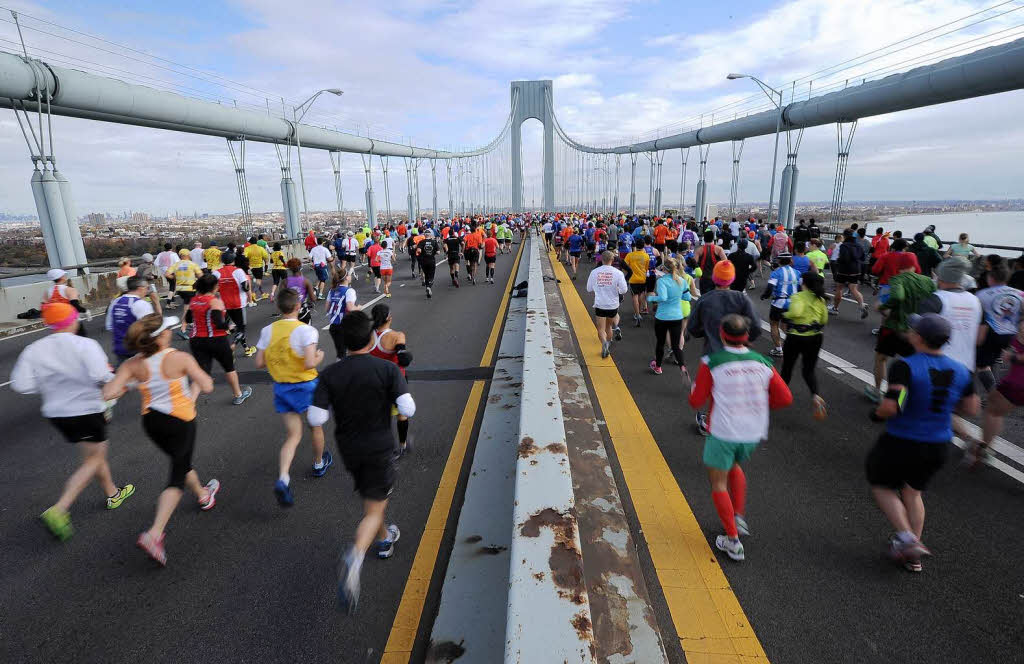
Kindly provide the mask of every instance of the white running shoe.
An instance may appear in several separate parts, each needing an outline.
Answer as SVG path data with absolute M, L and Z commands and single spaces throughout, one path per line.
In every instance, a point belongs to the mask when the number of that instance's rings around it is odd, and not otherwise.
M 725 535 L 720 535 L 716 537 L 715 545 L 718 549 L 724 552 L 734 561 L 741 561 L 745 560 L 744 547 L 738 538 L 733 539 Z

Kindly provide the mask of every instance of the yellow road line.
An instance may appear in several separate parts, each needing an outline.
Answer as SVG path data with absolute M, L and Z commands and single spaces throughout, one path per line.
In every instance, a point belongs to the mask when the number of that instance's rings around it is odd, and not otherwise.
M 476 380 L 473 384 L 434 498 L 423 533 L 417 548 L 380 664 L 393 664 L 406 663 L 410 659 L 427 594 L 468 445 L 484 393 L 485 380 Z M 479 366 L 491 365 L 509 300 L 509 293 L 518 268 L 524 246 L 521 242 Z
M 600 357 L 601 345 L 590 314 L 561 264 L 552 259 L 556 277 L 588 370 L 630 495 L 676 630 L 689 664 L 767 663 L 768 659 L 753 629 L 743 611 L 664 457 L 614 362 Z

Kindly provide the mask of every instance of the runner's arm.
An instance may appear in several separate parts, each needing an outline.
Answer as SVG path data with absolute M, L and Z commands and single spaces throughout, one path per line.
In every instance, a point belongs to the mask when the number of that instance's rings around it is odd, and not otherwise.
M 183 363 L 183 367 L 191 383 L 192 400 L 195 401 L 201 393 L 208 394 L 213 391 L 213 382 L 211 377 L 198 364 L 194 357 L 190 353 L 183 352 L 181 353 L 172 353 L 173 356 L 182 355 L 180 359 Z
M 321 379 L 318 383 L 313 396 L 313 402 L 307 411 L 307 421 L 311 427 L 316 427 L 322 426 L 329 420 L 329 411 L 331 402 L 330 397 L 330 393 L 327 380 Z
M 31 357 L 34 350 L 30 348 L 23 351 L 17 360 L 10 376 L 11 388 L 15 391 L 22 394 L 34 394 L 39 392 L 39 385 L 33 370 Z
M 786 407 L 792 404 L 793 398 L 791 391 L 776 369 L 773 368 L 771 378 L 769 384 L 769 409 L 778 409 Z
M 688 399 L 691 407 L 695 409 L 701 408 L 710 398 L 712 390 L 713 380 L 710 370 L 706 362 L 702 361 L 698 373 L 696 381 L 694 382 Z

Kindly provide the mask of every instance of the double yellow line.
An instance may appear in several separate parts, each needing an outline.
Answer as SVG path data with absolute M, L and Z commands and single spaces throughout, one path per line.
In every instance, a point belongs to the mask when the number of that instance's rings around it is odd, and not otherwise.
M 484 394 L 485 380 L 476 380 L 473 384 L 465 407 L 429 513 L 382 657 L 381 664 L 396 664 L 408 662 L 411 656 L 430 583 L 467 449 Z M 479 365 L 483 367 L 492 364 L 508 306 L 511 288 L 515 279 L 525 244 L 521 242 Z
M 632 395 L 612 359 L 600 357 L 601 345 L 590 314 L 561 264 L 552 257 L 554 272 L 582 354 L 581 360 L 587 367 L 613 445 L 679 639 L 688 664 L 766 664 L 768 659 L 722 570 Z

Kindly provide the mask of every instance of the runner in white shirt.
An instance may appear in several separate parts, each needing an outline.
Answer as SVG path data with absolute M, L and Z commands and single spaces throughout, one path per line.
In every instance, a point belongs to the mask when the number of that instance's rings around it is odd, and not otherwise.
M 326 296 L 327 285 L 329 277 L 328 265 L 333 259 L 330 251 L 326 245 L 326 240 L 322 240 L 321 243 L 311 249 L 309 255 L 312 264 L 318 280 L 316 290 L 318 299 L 323 300 Z
M 158 275 L 163 276 L 168 280 L 169 291 L 168 302 L 173 298 L 174 292 L 173 278 L 167 278 L 166 275 L 170 269 L 178 260 L 178 255 L 173 251 L 171 243 L 164 243 L 164 251 L 160 252 L 155 259 L 154 263 L 157 269 L 156 271 Z
M 601 254 L 602 265 L 591 272 L 588 279 L 587 291 L 594 293 L 594 307 L 597 320 L 598 335 L 602 343 L 602 359 L 610 354 L 611 339 L 621 340 L 621 335 L 618 310 L 621 298 L 628 290 L 628 286 L 622 271 L 611 266 L 615 255 L 610 251 L 606 251 Z
M 70 304 L 54 303 L 43 306 L 43 320 L 53 333 L 28 345 L 18 357 L 11 375 L 11 389 L 22 394 L 40 394 L 42 398 L 42 413 L 69 443 L 76 444 L 82 453 L 82 463 L 68 479 L 59 500 L 39 516 L 54 537 L 64 541 L 73 534 L 69 509 L 83 489 L 95 478 L 105 493 L 107 509 L 115 509 L 134 492 L 134 486 L 128 483 L 119 489 L 113 482 L 107 458 L 107 423 L 101 386 L 114 378 L 106 355 L 97 341 L 77 335 L 79 314 Z M 46 462 L 53 467 L 53 459 Z
M 208 267 L 204 257 L 204 250 L 201 242 L 197 241 L 194 245 L 194 248 L 190 252 L 190 259 L 200 267 L 204 269 Z
M 392 297 L 390 289 L 393 275 L 393 268 L 394 256 L 393 243 L 391 239 L 384 239 L 382 242 L 382 249 L 378 252 L 377 257 L 380 261 L 381 282 L 385 298 Z

